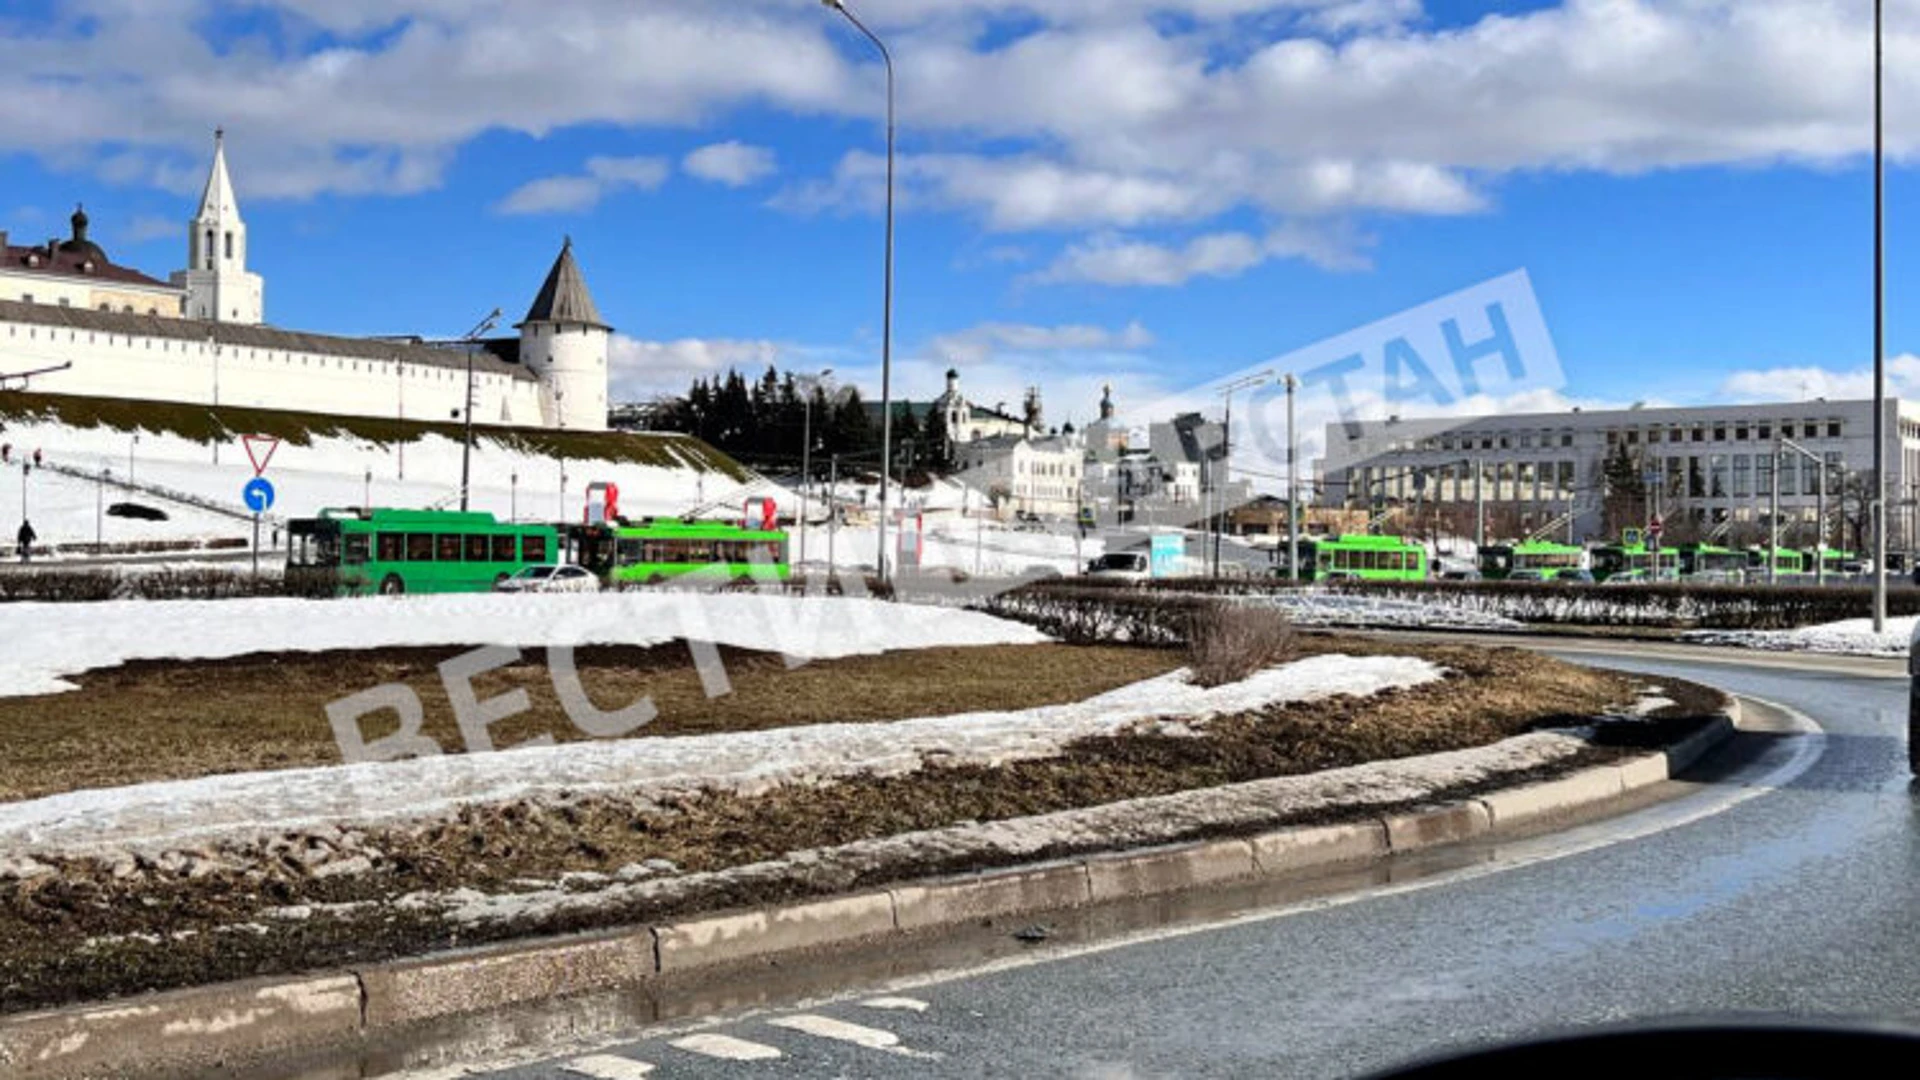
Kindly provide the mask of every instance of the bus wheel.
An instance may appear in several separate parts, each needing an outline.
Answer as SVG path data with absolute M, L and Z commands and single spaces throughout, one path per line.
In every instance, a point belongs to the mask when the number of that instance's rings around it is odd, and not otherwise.
M 399 595 L 405 592 L 404 582 L 396 575 L 390 574 L 382 580 L 379 591 L 383 595 Z
M 496 588 L 501 584 L 509 580 L 510 575 L 504 572 L 496 574 L 493 583 Z
M 665 580 L 663 575 L 656 573 L 648 576 L 645 581 L 645 584 L 650 587 L 661 585 Z

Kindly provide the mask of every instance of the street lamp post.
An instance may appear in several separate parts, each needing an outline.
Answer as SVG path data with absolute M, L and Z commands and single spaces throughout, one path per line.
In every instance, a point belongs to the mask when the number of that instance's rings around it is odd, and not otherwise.
M 1874 556 L 1872 624 L 1875 634 L 1884 632 L 1887 613 L 1886 542 L 1885 504 L 1886 492 L 1885 458 L 1884 235 L 1883 103 L 1882 76 L 1882 0 L 1874 0 L 1874 292 L 1873 499 Z
M 510 520 L 517 521 L 517 484 L 518 478 L 516 470 L 510 474 Z
M 890 372 L 894 245 L 895 99 L 895 76 L 892 58 L 884 43 L 858 19 L 842 0 L 822 0 L 823 4 L 842 15 L 874 45 L 882 57 L 886 75 L 886 139 L 885 260 L 883 295 L 882 386 L 882 438 L 879 498 L 878 571 L 881 581 L 888 581 L 887 528 L 892 416 L 890 390 Z
M 103 520 L 104 488 L 108 471 L 103 468 L 99 476 L 96 497 L 96 556 L 102 554 L 103 540 Z
M 810 379 L 803 397 L 803 449 L 799 530 L 800 534 L 799 557 L 802 566 L 806 566 L 806 557 L 810 487 L 811 483 L 810 462 L 811 437 L 810 424 L 811 402 L 821 383 L 831 375 L 834 369 L 826 368 Z
M 129 453 L 128 482 L 130 486 L 133 482 L 135 473 L 134 469 L 135 457 L 135 453 L 139 440 L 139 433 L 135 433 L 130 436 Z
M 370 491 L 371 487 L 372 469 L 369 467 L 364 470 L 363 479 L 363 507 L 371 513 L 371 496 Z

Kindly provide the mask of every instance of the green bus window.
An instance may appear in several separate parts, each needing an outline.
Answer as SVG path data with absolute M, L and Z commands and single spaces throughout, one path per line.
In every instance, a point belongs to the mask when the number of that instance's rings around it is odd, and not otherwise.
M 377 533 L 377 562 L 398 562 L 404 560 L 404 538 L 402 534 L 390 532 Z
M 465 537 L 465 555 L 466 561 L 475 562 L 484 562 L 489 561 L 489 537 L 483 534 L 473 534 Z
M 363 565 L 368 561 L 370 538 L 366 533 L 355 533 L 343 536 L 343 562 L 348 565 Z
M 643 547 L 642 541 L 635 539 L 621 539 L 618 543 L 618 557 L 621 564 L 630 564 L 642 561 Z
M 410 533 L 405 535 L 406 543 L 406 556 L 408 562 L 426 562 L 433 561 L 433 534 L 421 533 Z
M 539 534 L 527 534 L 522 537 L 522 560 L 531 563 L 544 563 L 547 559 L 547 547 L 546 536 Z
M 457 534 L 439 534 L 436 539 L 436 561 L 456 562 L 461 560 L 462 544 L 462 538 Z
M 510 563 L 516 561 L 514 537 L 510 534 L 502 534 L 490 537 L 491 561 L 502 563 Z

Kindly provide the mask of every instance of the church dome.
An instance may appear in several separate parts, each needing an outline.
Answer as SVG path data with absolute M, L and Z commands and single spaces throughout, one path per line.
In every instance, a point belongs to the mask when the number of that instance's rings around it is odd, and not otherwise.
M 82 206 L 77 205 L 75 211 L 70 218 L 72 236 L 58 245 L 59 251 L 72 256 L 81 261 L 90 261 L 96 264 L 106 264 L 110 261 L 103 249 L 88 238 L 89 219 Z

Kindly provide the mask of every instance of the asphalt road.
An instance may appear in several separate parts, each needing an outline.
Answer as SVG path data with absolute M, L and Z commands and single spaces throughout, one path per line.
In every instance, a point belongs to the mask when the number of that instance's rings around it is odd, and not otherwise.
M 1798 710 L 1815 719 L 1825 735 L 1754 735 L 1708 765 L 1691 794 L 1630 815 L 1495 850 L 1467 866 L 1338 898 L 1243 914 L 1208 926 L 1164 928 L 1121 943 L 1040 949 L 1015 961 L 859 989 L 827 1000 L 656 1029 L 507 1068 L 476 1061 L 431 1073 L 509 1078 L 725 1076 L 1347 1077 L 1438 1050 L 1629 1018 L 1754 1011 L 1920 1020 L 1920 803 L 1905 771 L 1905 684 L 1891 664 L 1759 657 L 1734 663 L 1697 661 L 1697 651 L 1610 644 L 1605 658 L 1553 647 L 1577 659 L 1693 678 Z

